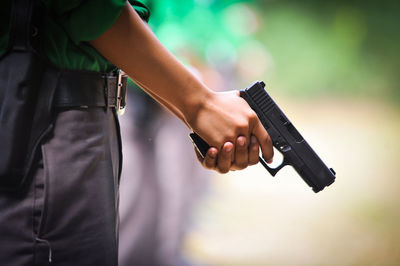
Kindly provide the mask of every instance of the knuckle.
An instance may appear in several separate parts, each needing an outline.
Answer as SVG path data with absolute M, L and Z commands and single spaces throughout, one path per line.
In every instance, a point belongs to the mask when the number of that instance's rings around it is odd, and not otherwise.
M 252 110 L 250 110 L 248 115 L 250 120 L 254 121 L 255 120 L 259 119 L 258 118 L 257 114 Z
M 250 125 L 246 122 L 241 122 L 238 126 L 238 127 L 239 132 L 246 132 L 248 130 L 249 126 Z
M 221 140 L 222 145 L 223 145 L 227 142 L 230 142 L 235 143 L 235 141 L 234 141 L 236 138 L 236 134 L 233 130 L 232 132 L 228 132 L 226 135 L 226 139 Z

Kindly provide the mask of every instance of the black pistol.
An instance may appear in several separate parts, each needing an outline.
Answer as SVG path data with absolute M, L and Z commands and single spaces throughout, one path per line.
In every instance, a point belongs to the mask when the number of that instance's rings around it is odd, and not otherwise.
M 334 182 L 336 173 L 332 168 L 328 168 L 297 130 L 270 96 L 264 88 L 265 86 L 264 82 L 255 82 L 249 87 L 240 91 L 240 96 L 245 99 L 248 104 L 257 114 L 259 119 L 271 138 L 274 146 L 277 150 L 281 152 L 283 156 L 283 160 L 281 164 L 275 168 L 269 167 L 263 158 L 259 158 L 260 162 L 269 172 L 273 176 L 286 165 L 291 165 L 307 184 L 317 193 Z M 191 133 L 190 137 L 198 150 L 204 157 L 210 146 L 195 133 Z

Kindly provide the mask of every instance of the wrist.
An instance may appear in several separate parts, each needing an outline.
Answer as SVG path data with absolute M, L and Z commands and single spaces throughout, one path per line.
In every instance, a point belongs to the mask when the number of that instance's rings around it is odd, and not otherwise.
M 193 90 L 192 93 L 188 94 L 184 97 L 183 108 L 182 112 L 184 115 L 185 119 L 191 128 L 192 130 L 197 127 L 197 123 L 201 114 L 203 110 L 205 110 L 212 100 L 215 94 L 216 93 L 204 85 L 205 84 L 200 83 L 195 85 L 197 86 L 192 86 Z

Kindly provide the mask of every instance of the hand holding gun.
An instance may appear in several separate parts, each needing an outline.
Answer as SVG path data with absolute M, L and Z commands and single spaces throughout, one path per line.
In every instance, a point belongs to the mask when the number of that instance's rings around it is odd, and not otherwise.
M 300 134 L 267 92 L 264 88 L 265 86 L 264 82 L 255 82 L 252 86 L 240 91 L 240 95 L 257 114 L 259 119 L 271 138 L 275 148 L 281 152 L 283 156 L 283 160 L 281 164 L 275 168 L 269 167 L 263 158 L 259 158 L 260 163 L 265 167 L 272 176 L 275 176 L 278 171 L 287 165 L 291 165 L 307 184 L 317 193 L 334 182 L 336 174 L 332 168 L 328 168 Z M 204 157 L 210 147 L 203 139 L 195 133 L 191 133 L 190 136 L 195 146 L 198 150 L 200 154 Z

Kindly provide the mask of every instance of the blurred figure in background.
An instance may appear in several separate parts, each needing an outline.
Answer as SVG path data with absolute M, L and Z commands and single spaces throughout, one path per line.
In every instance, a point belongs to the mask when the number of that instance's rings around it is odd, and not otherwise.
M 139 265 L 187 265 L 184 261 L 181 250 L 185 232 L 189 224 L 190 211 L 197 200 L 203 193 L 206 186 L 209 174 L 196 160 L 194 155 L 180 156 L 193 148 L 188 138 L 188 129 L 178 120 L 161 108 L 155 101 L 131 84 L 128 94 L 128 102 L 129 106 L 125 115 L 120 119 L 124 150 L 124 165 L 121 182 L 120 227 L 120 266 Z
M 184 237 L 190 223 L 190 216 L 193 206 L 205 191 L 210 173 L 201 167 L 194 155 L 188 154 L 193 148 L 188 136 L 189 132 L 186 127 L 146 94 L 131 83 L 129 87 L 127 100 L 129 106 L 124 116 L 120 118 L 124 157 L 120 194 L 120 229 L 119 262 L 121 266 L 142 265 L 190 265 L 182 252 Z M 181 154 L 189 155 L 182 158 Z M 152 4 L 148 1 L 147 6 Z
M 207 190 L 210 172 L 206 171 L 199 165 L 195 156 L 188 153 L 193 148 L 188 136 L 189 130 L 144 93 L 131 84 L 127 96 L 128 105 L 125 115 L 120 119 L 124 151 L 124 165 L 122 173 L 120 196 L 120 231 L 119 262 L 121 266 L 142 265 L 161 265 L 169 266 L 190 265 L 190 258 L 186 258 L 183 250 L 184 238 L 190 224 L 190 217 L 194 207 Z M 157 35 L 203 82 L 217 90 L 239 87 L 237 77 L 240 71 L 237 67 L 238 56 L 235 51 L 234 42 L 240 40 L 252 40 L 248 37 L 254 30 L 254 26 L 244 23 L 241 27 L 247 29 L 238 34 L 226 29 L 219 19 L 225 11 L 225 17 L 240 13 L 243 17 L 254 15 L 244 6 L 233 6 L 228 10 L 228 4 L 220 5 L 213 3 L 189 1 L 182 5 L 171 1 L 143 1 L 151 8 L 152 16 L 150 24 Z M 203 20 L 191 25 L 183 22 L 187 20 L 196 21 Z M 180 14 L 178 19 L 170 14 Z M 178 155 L 189 154 L 184 158 Z M 264 60 L 258 56 L 258 62 Z M 255 70 L 261 70 L 256 65 Z M 201 38 L 204 43 L 200 43 Z

